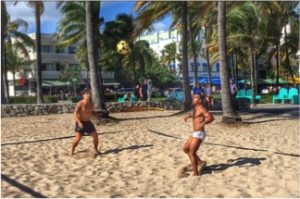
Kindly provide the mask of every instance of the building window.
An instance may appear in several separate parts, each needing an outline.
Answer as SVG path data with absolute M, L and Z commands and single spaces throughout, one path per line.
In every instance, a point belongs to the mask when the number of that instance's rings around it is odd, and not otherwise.
M 220 66 L 219 63 L 216 63 L 216 72 L 220 72 L 219 71 Z
M 53 53 L 53 46 L 47 45 L 42 45 L 42 50 L 41 48 L 42 53 Z
M 56 63 L 56 71 L 62 71 L 64 67 L 64 65 L 59 63 Z
M 55 50 L 56 53 L 60 54 L 61 53 L 65 53 L 65 49 L 63 48 L 58 48 L 58 46 Z
M 76 49 L 77 48 L 73 46 L 69 46 L 68 49 L 68 53 L 71 54 L 75 54 Z
M 208 70 L 207 63 L 203 63 L 202 65 L 204 73 L 205 72 Z
M 55 64 L 43 63 L 42 66 L 42 70 L 45 71 L 56 71 L 56 65 Z

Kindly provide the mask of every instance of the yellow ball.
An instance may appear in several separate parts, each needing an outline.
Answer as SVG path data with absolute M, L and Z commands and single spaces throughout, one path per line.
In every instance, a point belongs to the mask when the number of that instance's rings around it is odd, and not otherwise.
M 124 55 L 128 53 L 130 50 L 129 44 L 124 40 L 122 40 L 118 42 L 117 47 L 117 52 Z

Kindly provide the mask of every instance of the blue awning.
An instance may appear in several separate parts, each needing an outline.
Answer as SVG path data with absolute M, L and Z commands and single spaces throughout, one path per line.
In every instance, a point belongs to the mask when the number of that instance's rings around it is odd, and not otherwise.
M 211 77 L 211 83 L 217 85 L 221 85 L 220 78 L 221 77 Z M 208 83 L 208 77 L 199 77 L 198 79 L 200 84 L 201 82 L 203 84 L 204 83 Z

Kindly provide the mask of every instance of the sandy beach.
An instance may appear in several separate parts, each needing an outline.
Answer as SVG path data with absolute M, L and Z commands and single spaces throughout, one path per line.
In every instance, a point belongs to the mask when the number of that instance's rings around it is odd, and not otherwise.
M 227 126 L 220 124 L 221 114 L 215 114 L 215 121 L 206 127 L 207 135 L 205 142 L 201 145 L 198 152 L 199 156 L 207 162 L 207 167 L 201 176 L 195 177 L 183 168 L 190 164 L 188 157 L 182 151 L 183 145 L 192 132 L 191 121 L 184 124 L 182 115 L 174 115 L 175 111 L 143 111 L 145 112 L 114 113 L 110 115 L 124 119 L 117 123 L 96 126 L 100 140 L 100 156 L 93 156 L 92 137 L 83 137 L 73 157 L 69 156 L 72 137 L 74 133 L 74 123 L 72 114 L 53 115 L 12 118 L 2 118 L 1 123 L 2 128 L 1 151 L 1 197 L 25 197 L 91 197 L 95 198 L 118 197 L 192 197 L 196 198 L 205 197 L 300 197 L 300 181 L 299 122 L 298 118 L 272 114 L 268 115 L 262 113 L 250 114 L 241 114 L 245 125 Z

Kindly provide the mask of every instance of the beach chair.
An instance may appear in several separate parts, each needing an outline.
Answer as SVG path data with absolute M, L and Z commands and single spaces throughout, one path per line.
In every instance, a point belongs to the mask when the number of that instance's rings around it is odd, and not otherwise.
M 295 88 L 290 88 L 288 93 L 288 97 L 291 99 L 291 103 L 295 104 L 299 104 L 299 94 L 297 89 Z
M 248 89 L 246 92 L 246 97 L 251 100 L 252 100 L 252 89 Z M 255 98 L 255 100 L 259 101 L 260 104 L 261 102 L 261 95 L 256 95 Z
M 288 91 L 286 88 L 282 88 L 279 90 L 279 94 L 277 95 L 273 95 L 272 98 L 272 103 L 275 104 L 276 100 L 280 100 L 279 101 L 281 100 L 282 104 L 283 102 L 284 104 L 285 100 L 292 100 L 292 99 L 290 96 L 289 98 Z
M 132 102 L 137 102 L 137 97 L 133 94 L 131 94 L 129 99 L 128 100 L 128 96 L 126 93 L 124 96 L 117 99 L 117 102 L 121 103 L 127 101 L 125 100 Z
M 246 90 L 242 89 L 238 90 L 237 93 L 236 98 L 245 98 L 246 96 Z

